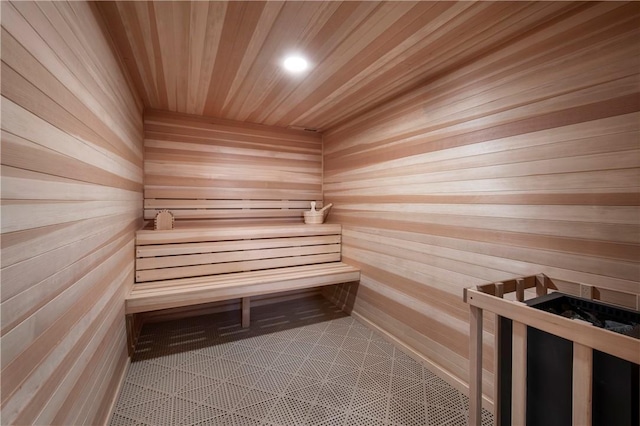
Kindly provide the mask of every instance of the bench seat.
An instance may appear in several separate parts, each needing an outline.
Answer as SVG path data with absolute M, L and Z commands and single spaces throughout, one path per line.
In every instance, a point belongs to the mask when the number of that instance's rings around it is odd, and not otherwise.
M 219 301 L 314 287 L 357 281 L 361 278 L 359 269 L 342 262 L 329 262 L 331 263 L 287 267 L 274 269 L 224 274 L 218 275 L 158 281 L 136 284 L 126 299 L 126 314 L 132 314 L 150 311 Z

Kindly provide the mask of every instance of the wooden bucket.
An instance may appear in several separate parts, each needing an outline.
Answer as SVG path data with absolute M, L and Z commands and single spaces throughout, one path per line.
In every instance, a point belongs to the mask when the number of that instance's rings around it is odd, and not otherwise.
M 322 224 L 326 218 L 332 205 L 331 203 L 320 210 L 315 210 L 316 202 L 311 202 L 311 210 L 303 212 L 305 224 Z

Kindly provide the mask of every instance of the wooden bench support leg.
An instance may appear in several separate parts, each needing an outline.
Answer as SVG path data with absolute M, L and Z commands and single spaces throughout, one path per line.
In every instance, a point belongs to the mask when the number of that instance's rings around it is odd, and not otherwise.
M 129 357 L 132 357 L 135 347 L 135 326 L 133 316 L 134 315 L 130 314 L 125 316 L 126 320 L 127 344 L 127 348 Z
M 245 297 L 243 298 L 242 299 L 242 327 L 247 329 L 250 325 L 250 297 Z

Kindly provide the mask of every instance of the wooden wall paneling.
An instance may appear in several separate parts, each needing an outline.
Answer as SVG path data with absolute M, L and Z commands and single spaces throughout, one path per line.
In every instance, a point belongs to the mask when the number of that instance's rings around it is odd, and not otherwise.
M 378 177 L 392 177 L 407 173 L 411 174 L 418 173 L 424 168 L 436 172 L 529 161 L 547 158 L 568 158 L 579 148 L 586 154 L 631 150 L 635 148 L 635 123 L 638 117 L 637 112 L 624 115 L 593 120 L 592 127 L 580 123 L 564 126 L 560 129 L 539 130 L 532 134 L 507 136 L 494 140 L 476 140 L 472 143 L 454 145 L 447 142 L 439 144 L 432 143 L 433 147 L 425 146 L 426 152 L 399 158 L 389 158 L 383 165 L 378 163 L 352 169 L 325 170 L 325 183 L 333 183 L 345 177 L 357 178 L 361 174 L 366 174 L 375 171 Z M 537 204 L 557 204 L 553 197 L 554 192 L 550 191 L 538 197 Z M 468 195 L 483 196 L 500 205 L 500 194 L 479 192 L 481 193 Z M 501 197 L 511 204 L 516 203 L 517 194 L 507 193 Z M 428 140 L 425 134 L 403 139 L 407 142 L 415 140 Z M 453 194 L 458 202 L 464 203 L 464 194 Z M 331 147 L 325 146 L 325 155 L 330 155 Z M 415 194 L 434 198 L 436 194 Z M 434 137 L 444 132 L 433 131 Z M 610 138 L 611 134 L 617 134 L 615 141 Z M 397 195 L 393 198 L 402 201 L 401 196 Z M 372 194 L 368 199 L 377 200 Z M 441 199 L 446 199 L 445 195 L 440 195 Z
M 113 333 L 109 333 L 110 329 L 123 327 L 123 319 L 118 315 L 123 313 L 119 302 L 122 295 L 120 289 L 122 284 L 131 274 L 131 269 L 126 269 L 119 274 L 113 274 L 114 282 L 112 287 L 113 293 L 106 293 L 98 303 L 103 308 L 107 314 L 102 320 L 92 321 L 96 328 L 83 334 L 86 340 L 80 340 L 62 362 L 61 367 L 66 365 L 87 364 L 92 360 L 104 361 L 106 353 L 97 352 L 109 344 L 116 343 L 105 337 L 114 338 Z M 102 381 L 105 377 L 91 372 L 78 369 L 74 369 L 74 374 L 67 374 L 62 381 L 54 374 L 35 394 L 31 404 L 35 406 L 39 403 L 38 399 L 47 400 L 47 404 L 35 420 L 31 420 L 36 412 L 30 411 L 21 414 L 22 423 L 41 423 L 45 419 L 50 418 L 55 415 L 60 417 L 74 415 L 74 409 L 67 411 L 65 405 L 78 405 L 84 403 L 84 399 L 80 397 L 83 393 L 78 390 L 85 386 L 92 388 L 95 381 Z M 65 397 L 65 392 L 52 392 L 54 386 L 69 393 Z M 101 401 L 93 408 L 97 409 L 107 401 Z M 96 369 L 100 371 L 104 365 L 94 364 Z M 88 397 L 93 395 L 87 392 Z M 84 375 L 85 381 L 81 382 Z
M 2 351 L 3 382 L 2 386 L 3 392 L 8 397 L 19 387 L 15 386 L 29 376 L 32 369 L 38 368 L 48 353 L 41 350 L 70 331 L 67 327 L 71 327 L 78 318 L 72 314 L 87 313 L 92 306 L 79 306 L 76 301 L 84 299 L 95 301 L 99 296 L 101 287 L 104 287 L 111 277 L 112 268 L 121 267 L 126 264 L 124 248 L 120 248 L 119 260 L 115 253 L 105 262 L 79 280 L 76 285 L 69 288 L 59 296 L 22 322 L 2 337 L 3 346 Z M 9 366 L 17 364 L 22 367 L 12 370 Z M 41 351 L 29 350 L 39 345 Z M 50 318 L 60 318 L 60 321 L 51 321 Z
M 574 281 L 600 289 L 593 297 L 627 306 L 635 306 L 640 277 L 638 253 L 640 246 L 640 153 L 638 149 L 640 107 L 638 21 L 640 10 L 635 4 L 588 4 L 576 5 L 464 65 L 362 115 L 324 133 L 324 202 L 335 204 L 329 220 L 343 225 L 343 260 L 357 265 L 363 273 L 353 312 L 381 328 L 428 359 L 440 373 L 454 383 L 465 383 L 468 377 L 467 312 L 462 301 L 462 289 L 477 284 L 542 273 L 559 278 L 559 283 Z M 485 338 L 483 370 L 493 371 L 493 338 Z M 482 386 L 487 400 L 492 399 L 492 385 L 485 379 Z M 493 318 L 485 317 L 484 334 L 493 334 Z M 581 290 L 558 285 L 576 294 Z
M 111 405 L 102 404 L 102 402 L 97 395 L 104 394 L 118 394 L 120 389 L 120 385 L 124 379 L 127 370 L 123 370 L 122 375 L 118 375 L 109 377 L 104 373 L 123 363 L 128 363 L 128 356 L 122 353 L 118 350 L 116 342 L 126 339 L 126 335 L 122 334 L 122 326 L 118 322 L 114 322 L 112 328 L 109 332 L 113 337 L 102 340 L 111 343 L 111 347 L 99 347 L 90 363 L 100 366 L 101 371 L 97 375 L 92 387 L 86 386 L 83 390 L 82 386 L 87 383 L 84 377 L 80 378 L 76 385 L 78 389 L 75 389 L 70 393 L 75 394 L 86 392 L 95 397 L 84 401 L 75 400 L 76 409 L 68 409 L 64 405 L 57 416 L 62 417 L 62 413 L 71 413 L 75 414 L 75 418 L 71 416 L 66 416 L 72 420 L 60 420 L 60 423 L 75 424 L 80 424 L 87 423 L 92 418 L 109 418 L 114 410 L 116 401 Z M 124 315 L 121 311 L 118 315 Z M 54 418 L 54 422 L 59 421 Z
M 284 219 L 296 222 L 302 221 L 302 212 L 309 209 L 309 202 L 315 200 L 322 203 L 321 136 L 313 133 L 275 128 L 157 111 L 147 111 L 145 118 L 145 219 L 152 219 L 160 209 L 169 209 L 179 222 L 183 219 Z
M 466 243 L 468 246 L 459 251 L 437 246 L 428 246 L 406 242 L 405 247 L 412 247 L 412 251 L 406 251 L 402 258 L 420 262 L 420 255 L 426 253 L 438 253 L 438 259 L 431 259 L 421 262 L 436 267 L 443 267 L 463 273 L 473 270 L 484 280 L 490 280 L 496 276 L 504 276 L 504 271 L 527 270 L 543 267 L 545 271 L 552 271 L 564 277 L 569 269 L 574 276 L 579 276 L 584 283 L 596 283 L 605 288 L 615 288 L 620 291 L 633 292 L 636 287 L 635 281 L 640 273 L 638 266 L 633 260 L 633 244 L 626 245 L 628 254 L 621 259 L 611 259 L 610 256 L 590 256 L 571 254 L 549 250 L 541 250 L 523 249 L 519 247 L 500 247 L 496 245 L 480 244 L 471 241 Z M 391 247 L 402 247 L 401 240 L 377 239 L 377 243 L 383 241 L 385 245 L 376 245 L 374 250 L 369 245 L 376 238 L 365 238 L 363 242 L 356 240 L 349 246 L 363 250 L 388 253 Z M 468 251 L 473 247 L 478 249 L 474 255 Z M 590 262 L 584 262 L 588 258 Z
M 36 257 L 10 268 L 3 269 L 3 289 L 2 314 L 2 336 L 29 316 L 54 299 L 71 286 L 75 284 L 79 278 L 85 275 L 102 263 L 105 255 L 110 255 L 122 242 L 122 236 L 131 234 L 137 227 L 137 222 L 131 222 L 129 226 L 112 235 L 107 230 L 107 235 L 99 235 L 100 239 L 94 238 L 87 238 L 91 245 L 75 245 L 51 252 L 52 256 L 45 255 Z M 16 294 L 4 294 L 4 288 Z
M 106 151 L 99 151 L 96 146 L 91 146 L 46 122 L 37 116 L 5 98 L 2 103 L 3 111 L 3 129 L 7 132 L 31 141 L 37 140 L 36 144 L 50 149 L 73 158 L 83 158 L 86 163 L 112 173 L 116 173 L 125 178 L 139 181 L 140 176 L 134 165 Z
M 77 60 L 72 49 L 68 47 L 61 40 L 58 45 L 57 55 L 53 55 L 42 37 L 51 36 L 53 31 L 46 25 L 52 25 L 43 19 L 39 19 L 36 15 L 36 9 L 31 9 L 25 12 L 29 18 L 40 24 L 38 28 L 41 34 L 31 27 L 17 9 L 32 6 L 27 5 L 7 6 L 3 9 L 5 19 L 3 20 L 4 28 L 14 37 L 19 38 L 24 49 L 47 69 L 47 71 L 57 79 L 77 97 L 82 98 L 86 109 L 98 116 L 108 125 L 112 132 L 120 132 L 128 131 L 135 134 L 135 127 L 125 130 L 111 117 L 114 113 L 118 117 L 122 112 L 110 104 L 110 96 L 95 87 L 96 83 L 91 81 L 96 75 L 91 75 L 97 68 L 83 70 L 77 69 Z M 109 114 L 104 108 L 111 106 L 113 113 Z M 78 51 L 86 51 L 83 46 L 76 45 Z M 132 140 L 131 136 L 121 136 L 122 140 Z M 96 100 L 96 96 L 101 96 L 102 103 Z M 92 11 L 86 11 L 87 18 L 91 15 Z M 75 67 L 78 77 L 72 72 Z M 92 93 L 89 88 L 97 89 Z M 132 119 L 126 119 L 135 125 Z M 95 27 L 93 31 L 100 30 Z M 139 146 L 136 151 L 140 152 Z M 84 86 L 86 83 L 90 88 Z
M 365 268 L 368 276 L 375 276 L 379 282 L 394 282 L 394 289 L 398 292 L 427 304 L 437 311 L 446 311 L 451 315 L 458 319 L 465 321 L 468 317 L 468 310 L 463 309 L 457 304 L 456 295 L 448 292 L 448 289 L 443 290 L 430 286 L 424 285 L 425 277 L 414 274 L 408 277 L 391 272 L 385 265 L 380 265 L 381 267 L 372 266 L 370 262 L 362 262 L 358 261 L 353 257 L 348 258 L 349 263 L 361 269 Z
M 133 284 L 135 230 L 142 225 L 143 165 L 142 103 L 135 93 L 100 14 L 92 4 L 84 2 L 18 3 L 2 2 L 2 18 L 2 148 L 2 307 L 1 328 L 2 364 L 1 424 L 98 424 L 106 421 L 127 361 L 123 302 L 125 290 Z
M 4 235 L 1 242 L 2 246 L 2 266 L 3 268 L 28 259 L 32 257 L 38 256 L 49 251 L 58 249 L 75 241 L 75 236 L 79 235 L 83 238 L 93 235 L 103 228 L 126 220 L 126 215 L 110 217 L 100 217 L 83 221 L 79 221 L 54 225 L 42 228 L 36 228 Z
M 95 318 L 104 309 L 108 299 L 117 304 L 122 296 L 121 287 L 125 279 L 131 276 L 131 270 L 126 267 L 130 247 L 124 246 L 119 254 L 103 264 L 103 269 L 109 269 L 84 280 L 83 285 L 93 284 L 91 278 L 99 280 L 94 286 L 77 295 L 77 303 L 60 314 L 60 319 L 34 337 L 28 349 L 19 354 L 9 354 L 3 373 L 3 394 L 12 397 L 2 410 L 8 415 L 16 415 L 19 424 L 31 423 L 47 401 L 62 399 L 82 372 L 82 368 L 72 368 L 79 354 L 93 337 L 101 321 Z M 3 343 L 15 345 L 12 338 L 21 335 L 28 343 L 31 337 L 17 328 L 3 339 Z M 58 345 L 49 353 L 43 351 L 54 343 Z M 48 309 L 49 312 L 41 312 L 41 317 L 55 309 Z M 98 313 L 90 312 L 98 308 Z M 68 396 L 78 398 L 82 395 Z M 116 274 L 112 271 L 123 271 Z M 87 367 L 81 362 L 81 367 Z

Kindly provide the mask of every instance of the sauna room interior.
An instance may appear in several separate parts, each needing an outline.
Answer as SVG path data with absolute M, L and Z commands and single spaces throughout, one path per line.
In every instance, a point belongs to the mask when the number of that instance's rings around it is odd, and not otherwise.
M 640 344 L 636 338 L 532 307 L 530 300 L 562 294 L 636 318 L 640 315 L 640 2 L 295 2 L 173 2 L 1 1 L 1 425 L 180 425 L 442 425 L 541 424 L 536 417 L 550 411 L 574 424 L 638 424 L 638 371 Z M 569 345 L 569 359 L 558 369 L 568 373 L 568 401 L 553 409 L 532 395 L 533 332 L 545 327 Z M 597 355 L 607 351 L 626 365 L 627 406 L 609 412 L 599 408 Z M 553 353 L 547 372 L 561 364 Z M 638 331 L 638 323 L 617 326 Z

